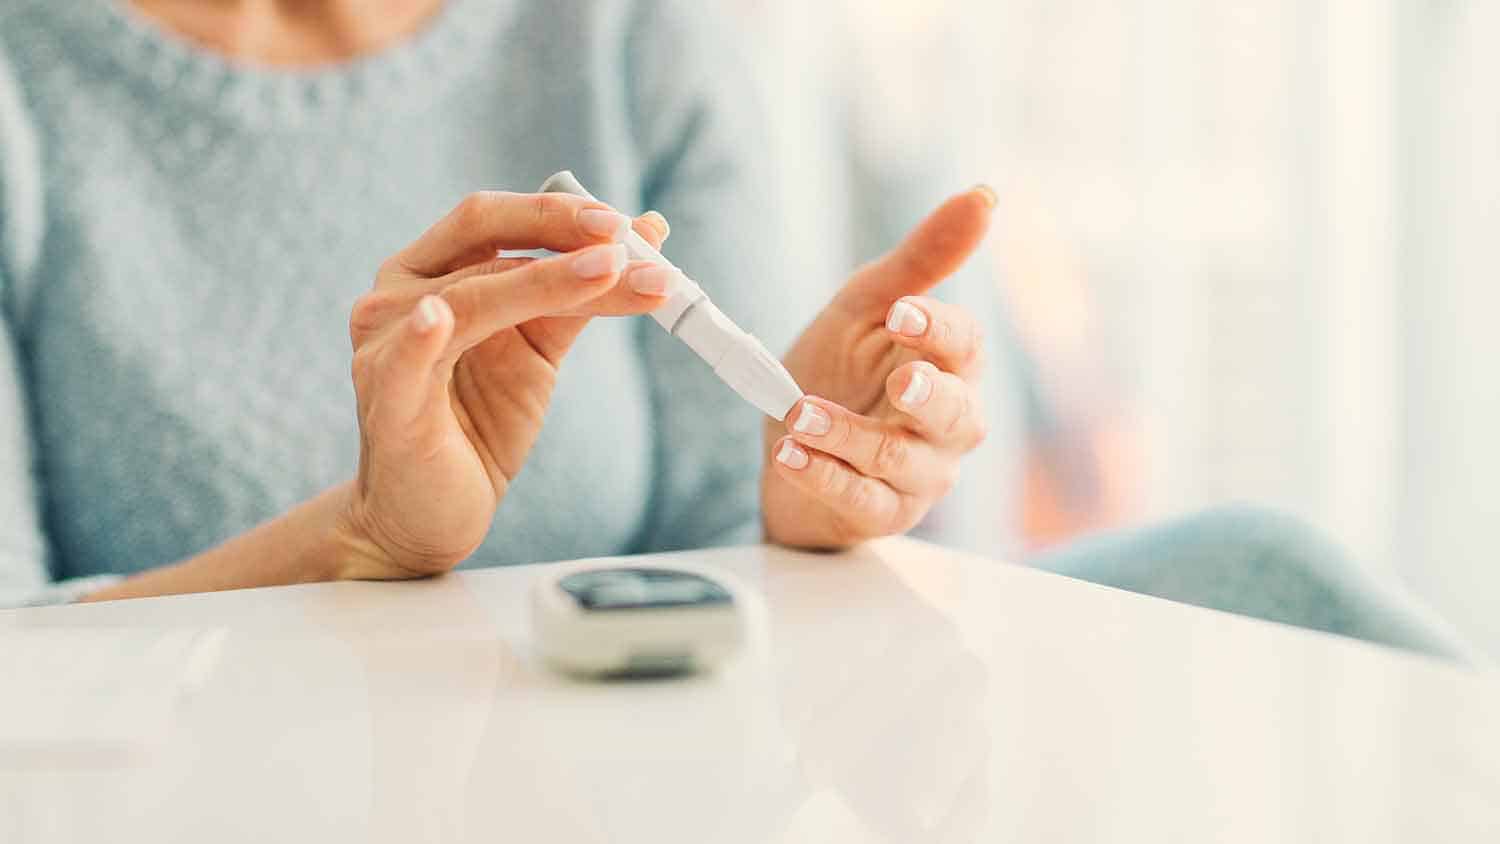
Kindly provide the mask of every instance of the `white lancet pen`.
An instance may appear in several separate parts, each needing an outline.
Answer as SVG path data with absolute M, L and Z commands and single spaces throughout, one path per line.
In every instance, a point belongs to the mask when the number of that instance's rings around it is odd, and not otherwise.
M 650 314 L 664 329 L 687 345 L 712 368 L 716 375 L 742 397 L 766 414 L 780 421 L 805 394 L 776 358 L 753 336 L 741 329 L 717 308 L 703 290 L 635 232 L 629 230 L 622 240 L 630 259 L 649 261 L 678 271 L 678 285 L 664 304 Z M 562 171 L 548 178 L 541 187 L 541 192 L 562 192 L 598 201 L 578 181 L 570 171 Z

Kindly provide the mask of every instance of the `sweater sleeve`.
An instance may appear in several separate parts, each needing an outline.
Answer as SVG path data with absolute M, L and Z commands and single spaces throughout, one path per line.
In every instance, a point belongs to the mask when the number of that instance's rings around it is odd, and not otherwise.
M 7 320 L 0 317 L 0 606 L 28 602 L 32 594 L 41 591 L 48 583 L 45 548 L 39 517 L 26 410 L 14 342 Z M 0 289 L 4 289 L 5 279 L 0 272 Z
M 40 488 L 15 316 L 19 297 L 16 283 L 34 267 L 42 231 L 40 166 L 36 145 L 20 96 L 3 56 L 0 52 L 0 607 L 68 602 L 116 578 L 104 576 L 52 583 L 48 566 L 48 544 L 43 526 Z
M 665 214 L 673 229 L 664 251 L 741 327 L 760 338 L 774 354 L 781 355 L 814 311 L 813 286 L 798 285 L 784 271 L 786 249 L 775 214 L 774 180 L 766 165 L 766 132 L 747 66 L 722 24 L 701 4 L 662 2 L 637 5 L 626 48 L 629 114 L 644 172 L 642 204 Z M 685 347 L 648 320 L 641 320 L 640 341 L 651 376 L 657 466 L 650 518 L 641 550 L 658 551 L 760 541 L 759 494 L 763 416 L 726 386 Z
M 48 545 L 42 523 L 40 508 L 41 498 L 28 422 L 28 408 L 13 334 L 6 318 L 0 315 L 0 607 L 32 606 L 70 602 L 119 578 L 112 575 L 102 575 L 52 582 L 48 571 Z M 5 288 L 4 274 L 0 271 L 0 292 Z

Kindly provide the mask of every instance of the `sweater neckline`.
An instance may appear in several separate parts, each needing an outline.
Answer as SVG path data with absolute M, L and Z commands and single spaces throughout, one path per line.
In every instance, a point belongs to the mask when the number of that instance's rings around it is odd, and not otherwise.
M 193 101 L 198 106 L 252 123 L 301 123 L 378 104 L 382 111 L 398 110 L 432 100 L 443 86 L 470 66 L 511 6 L 510 0 L 447 0 L 422 29 L 381 50 L 347 60 L 303 68 L 278 67 L 225 56 L 197 44 L 140 13 L 125 0 L 67 0 L 59 5 L 72 10 L 69 23 L 95 36 L 103 56 L 157 90 Z

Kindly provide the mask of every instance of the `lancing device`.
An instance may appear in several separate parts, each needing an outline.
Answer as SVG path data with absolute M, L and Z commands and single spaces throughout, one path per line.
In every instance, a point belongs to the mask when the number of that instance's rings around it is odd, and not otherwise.
M 662 306 L 650 314 L 664 329 L 687 345 L 712 368 L 716 375 L 742 397 L 767 415 L 781 421 L 804 394 L 790 374 L 760 341 L 734 324 L 708 297 L 703 290 L 635 232 L 630 229 L 622 240 L 630 259 L 649 261 L 677 271 L 680 276 L 676 289 Z M 599 201 L 581 185 L 571 171 L 562 171 L 548 178 L 541 187 L 541 191 L 566 193 Z

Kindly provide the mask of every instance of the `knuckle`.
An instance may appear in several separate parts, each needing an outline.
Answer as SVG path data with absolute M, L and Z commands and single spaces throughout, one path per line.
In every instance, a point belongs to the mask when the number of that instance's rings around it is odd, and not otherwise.
M 871 513 L 875 506 L 873 485 L 865 481 L 857 480 L 848 484 L 841 497 L 846 510 L 851 513 L 865 515 Z
M 477 285 L 459 282 L 444 288 L 438 295 L 445 301 L 453 315 L 457 325 L 461 326 L 477 312 L 481 305 L 479 300 L 480 292 Z
M 971 439 L 970 448 L 976 448 L 982 444 L 988 439 L 990 432 L 988 420 L 981 416 L 975 422 Z
M 361 345 L 365 339 L 381 327 L 388 321 L 390 312 L 395 304 L 391 296 L 380 292 L 371 292 L 358 297 L 350 311 L 349 327 L 351 340 L 355 346 Z
M 935 316 L 932 321 L 931 335 L 934 345 L 940 348 L 950 348 L 954 342 L 955 331 L 950 319 Z
M 834 454 L 844 454 L 854 438 L 854 426 L 839 409 L 823 407 L 828 414 L 831 422 L 829 432 L 825 435 L 826 447 L 821 445 Z
M 528 202 L 529 215 L 534 226 L 539 229 L 543 227 L 548 215 L 548 206 L 549 200 L 546 194 L 534 194 L 529 197 Z
M 966 389 L 959 392 L 954 412 L 942 431 L 943 436 L 950 439 L 958 436 L 973 419 L 974 415 L 973 399 L 970 391 Z
M 387 258 L 378 268 L 376 274 L 376 286 L 383 282 L 411 274 L 410 270 L 398 255 Z
M 880 435 L 872 461 L 872 470 L 877 476 L 889 478 L 900 475 L 908 466 L 910 459 L 910 444 L 901 436 L 888 432 Z
M 494 275 L 505 271 L 511 259 L 497 256 L 481 263 L 468 267 L 461 271 L 460 278 Z
M 498 255 L 492 258 L 455 270 L 442 277 L 438 282 L 442 287 L 452 286 L 471 278 L 498 275 L 505 272 L 522 267 L 534 259 Z
M 544 230 L 555 226 L 570 225 L 574 216 L 571 209 L 571 204 L 565 195 L 554 193 L 534 194 L 531 199 L 533 219 L 537 227 Z
M 351 360 L 351 376 L 357 390 L 363 392 L 369 385 L 374 376 L 377 365 L 375 347 L 367 345 L 355 350 Z
M 486 191 L 478 191 L 466 195 L 457 205 L 454 212 L 454 217 L 459 226 L 466 228 L 482 224 L 488 216 L 496 200 L 496 193 Z
M 976 448 L 988 438 L 990 431 L 990 423 L 982 401 L 972 401 L 969 417 L 971 428 L 969 448 Z
M 814 488 L 819 495 L 827 499 L 834 499 L 840 495 L 844 486 L 844 481 L 836 465 L 826 460 L 821 460 L 817 462 L 812 481 Z

